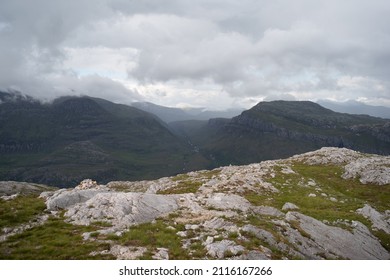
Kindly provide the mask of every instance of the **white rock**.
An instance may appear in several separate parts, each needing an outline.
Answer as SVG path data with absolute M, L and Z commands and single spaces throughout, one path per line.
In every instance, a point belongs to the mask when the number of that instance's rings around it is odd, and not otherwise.
M 236 245 L 236 243 L 232 241 L 228 240 L 224 240 L 216 242 L 206 245 L 206 249 L 208 253 L 211 257 L 221 259 L 226 257 L 226 254 L 236 255 L 244 251 L 244 247 L 240 245 Z
M 203 223 L 204 228 L 209 229 L 221 229 L 225 230 L 229 232 L 238 232 L 239 230 L 237 226 L 233 223 L 225 220 L 222 218 L 215 217 L 214 219 L 208 220 Z
M 82 181 L 81 181 L 79 185 L 75 187 L 75 189 L 80 190 L 89 189 L 93 189 L 98 187 L 97 182 L 90 179 L 86 179 Z
M 359 178 L 359 181 L 364 184 L 372 184 L 383 185 L 390 184 L 390 156 L 371 156 L 367 157 L 364 157 L 350 163 L 345 166 L 345 171 L 341 178 L 347 179 Z
M 185 231 L 180 231 L 176 233 L 179 237 L 183 237 L 181 238 L 187 237 L 187 232 Z
M 185 224 L 185 229 L 188 230 L 195 230 L 199 229 L 199 225 L 195 224 L 187 224 L 186 226 Z
M 232 194 L 219 193 L 215 193 L 206 201 L 206 205 L 220 210 L 240 210 L 245 212 L 248 211 L 251 206 L 251 205 L 248 200 L 238 195 Z
M 313 165 L 320 165 L 335 164 L 339 164 L 337 165 L 348 163 L 355 160 L 361 156 L 361 154 L 357 152 L 344 148 L 324 147 L 319 150 L 314 151 L 294 156 L 289 159 L 303 161 L 308 164 Z
M 84 203 L 79 203 L 69 207 L 65 215 L 72 221 L 77 224 L 88 224 L 93 221 L 107 220 L 118 228 L 127 227 L 134 224 L 149 222 L 158 217 L 178 209 L 177 196 L 161 195 L 141 193 L 99 193 Z
M 15 193 L 17 194 L 9 195 L 10 196 L 5 195 L 0 197 L 0 199 L 5 200 L 3 201 L 8 201 L 13 200 L 19 196 L 19 193 Z
M 129 247 L 118 245 L 113 245 L 110 250 L 110 253 L 115 256 L 119 260 L 132 260 L 139 259 L 147 250 L 146 248 L 142 247 Z
M 157 248 L 158 251 L 154 254 L 152 258 L 156 260 L 169 260 L 169 255 L 168 251 L 169 252 L 167 248 Z
M 310 258 L 317 258 L 319 253 L 331 252 L 337 256 L 348 259 L 362 259 L 366 260 L 373 259 L 390 259 L 390 254 L 381 245 L 377 238 L 373 236 L 370 232 L 362 223 L 355 221 L 355 227 L 352 232 L 337 227 L 329 226 L 313 218 L 297 212 L 288 212 L 285 219 L 290 222 L 292 221 L 299 222 L 299 226 L 304 232 L 310 236 L 310 239 L 303 237 L 293 240 L 292 234 L 297 234 L 297 231 L 291 231 L 287 233 L 286 237 L 290 239 L 290 243 L 300 241 L 297 243 L 301 250 L 302 254 L 306 255 Z
M 284 204 L 282 208 L 283 211 L 296 210 L 300 208 L 296 205 L 292 203 L 288 202 Z
M 363 208 L 356 210 L 357 213 L 363 215 L 363 216 L 371 221 L 373 225 L 373 228 L 378 230 L 382 230 L 388 234 L 390 234 L 390 216 L 385 214 L 382 214 L 370 206 L 370 205 L 366 204 Z
M 307 186 L 314 187 L 318 184 L 314 181 L 315 180 L 310 179 L 307 184 L 309 185 Z
M 283 215 L 285 214 L 276 208 L 268 206 L 259 206 L 255 207 L 252 207 L 252 211 L 257 214 L 264 216 L 268 216 L 279 217 L 285 216 Z

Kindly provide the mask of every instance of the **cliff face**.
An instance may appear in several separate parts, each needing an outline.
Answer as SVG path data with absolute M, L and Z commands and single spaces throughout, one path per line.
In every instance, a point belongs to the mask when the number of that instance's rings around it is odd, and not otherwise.
M 390 157 L 364 154 L 343 148 L 323 148 L 316 151 L 294 156 L 284 160 L 266 161 L 249 165 L 223 167 L 208 171 L 192 172 L 150 181 L 114 181 L 102 186 L 91 180 L 85 180 L 75 188 L 41 192 L 40 186 L 32 186 L 28 198 L 37 203 L 37 211 L 28 214 L 21 208 L 14 213 L 29 217 L 15 224 L 10 217 L 1 217 L 0 258 L 66 258 L 74 246 L 66 246 L 67 242 L 78 245 L 80 251 L 75 258 L 160 259 L 347 259 L 390 259 Z M 26 184 L 8 182 L 0 184 L 4 190 L 0 206 L 6 209 L 26 200 Z M 55 224 L 55 233 L 53 241 L 64 232 L 69 235 L 53 255 L 47 255 L 53 245 L 46 239 L 42 241 L 42 235 L 53 230 Z M 33 244 L 28 255 L 28 244 Z M 29 202 L 31 208 L 36 204 Z M 15 191 L 10 191 L 14 185 Z
M 342 147 L 352 148 L 350 142 L 349 144 L 347 140 L 343 140 L 342 136 L 334 136 L 321 134 L 321 132 L 303 132 L 285 127 L 280 127 L 271 122 L 269 122 L 246 115 L 240 115 L 240 116 L 233 118 L 231 122 L 227 125 L 226 129 L 232 131 L 233 129 L 237 130 L 246 131 L 250 133 L 255 134 L 273 133 L 279 137 L 288 139 L 292 140 L 312 142 L 313 144 L 321 146 L 325 146 Z M 317 129 L 323 129 L 322 126 L 318 126 Z M 326 126 L 326 129 L 329 129 L 329 126 Z

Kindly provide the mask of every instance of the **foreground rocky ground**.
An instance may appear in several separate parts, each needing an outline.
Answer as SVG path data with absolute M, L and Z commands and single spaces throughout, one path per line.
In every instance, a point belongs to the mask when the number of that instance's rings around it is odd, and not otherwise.
M 229 166 L 207 171 L 193 172 L 152 181 L 124 182 L 111 182 L 106 185 L 99 185 L 88 178 L 72 189 L 52 189 L 44 186 L 12 182 L 0 182 L 0 229 L 0 259 L 104 259 L 108 258 L 121 259 L 390 259 L 390 157 L 362 154 L 347 149 L 323 148 L 316 151 L 281 160 L 270 161 L 244 166 Z

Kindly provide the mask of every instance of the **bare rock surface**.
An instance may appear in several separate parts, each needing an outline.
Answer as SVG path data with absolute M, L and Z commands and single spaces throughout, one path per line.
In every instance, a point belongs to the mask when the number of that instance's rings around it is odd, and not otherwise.
M 222 259 L 226 257 L 238 255 L 240 253 L 244 251 L 244 247 L 240 245 L 238 245 L 234 242 L 229 240 L 221 240 L 223 241 L 219 241 L 206 245 L 207 252 L 211 257 L 215 258 Z
M 206 204 L 207 206 L 216 208 L 221 210 L 236 209 L 234 210 L 248 211 L 251 206 L 251 204 L 244 198 L 238 195 L 231 194 L 217 193 L 207 199 Z
M 299 229 L 309 236 L 311 241 L 309 244 L 304 236 L 301 240 L 301 244 L 307 244 L 315 250 L 309 250 L 301 245 L 299 246 L 304 249 L 302 253 L 305 254 L 309 253 L 314 258 L 320 254 L 316 251 L 321 247 L 326 252 L 348 259 L 386 259 L 390 258 L 390 254 L 383 248 L 379 242 L 362 223 L 355 221 L 352 223 L 353 228 L 351 232 L 341 228 L 329 226 L 313 218 L 297 212 L 288 212 L 285 219 L 290 222 L 294 221 L 299 223 Z
M 66 209 L 74 205 L 85 202 L 94 197 L 100 193 L 107 192 L 110 190 L 103 188 L 98 189 L 62 189 L 56 192 L 47 198 L 46 203 L 48 210 L 53 210 L 53 211 L 61 209 Z M 47 196 L 47 193 L 43 194 Z
M 360 153 L 349 149 L 344 148 L 324 147 L 320 149 L 312 152 L 310 152 L 299 155 L 294 156 L 289 159 L 293 160 L 297 160 L 302 161 L 310 165 L 321 165 L 334 164 L 339 165 L 348 163 L 358 159 L 361 155 Z
M 118 245 L 113 245 L 108 253 L 112 254 L 113 255 L 119 260 L 135 260 L 141 257 L 147 250 L 146 248 L 142 247 L 129 247 Z
M 366 204 L 363 208 L 358 209 L 356 212 L 359 214 L 363 215 L 363 216 L 371 221 L 373 225 L 373 229 L 378 230 L 383 230 L 385 233 L 390 234 L 390 216 L 388 212 L 383 214 L 379 212 L 370 206 L 370 205 Z
M 292 203 L 288 202 L 287 202 L 283 205 L 282 209 L 283 211 L 298 210 L 299 208 L 298 206 Z
M 252 207 L 252 211 L 256 214 L 264 216 L 268 216 L 279 217 L 284 216 L 284 213 L 280 211 L 280 210 L 274 207 L 268 206 L 258 206 L 256 207 Z
M 149 222 L 158 217 L 178 209 L 177 196 L 170 196 L 142 193 L 99 193 L 83 203 L 78 203 L 70 206 L 65 214 L 73 223 L 87 225 L 94 221 L 106 220 L 112 223 L 115 227 L 124 228 L 136 224 Z

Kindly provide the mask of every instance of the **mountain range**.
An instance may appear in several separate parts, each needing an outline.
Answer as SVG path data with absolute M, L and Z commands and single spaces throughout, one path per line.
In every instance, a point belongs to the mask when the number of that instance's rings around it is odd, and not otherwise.
M 332 110 L 337 112 L 353 114 L 364 114 L 372 116 L 390 119 L 390 107 L 368 105 L 358 101 L 350 100 L 343 102 L 336 102 L 328 100 L 318 100 L 317 103 L 324 107 Z
M 175 108 L 162 106 L 158 105 L 148 102 L 135 102 L 130 105 L 142 110 L 154 114 L 167 123 L 179 121 L 194 120 L 208 120 L 214 118 L 230 118 L 239 115 L 245 109 L 231 109 L 216 111 L 211 111 L 204 108 Z
M 138 103 L 137 107 L 113 103 L 103 99 L 88 97 L 61 97 L 50 103 L 42 103 L 29 96 L 4 92 L 0 92 L 0 180 L 25 181 L 65 187 L 72 186 L 86 177 L 93 178 L 101 183 L 117 180 L 138 180 L 159 178 L 193 170 L 208 169 L 231 164 L 245 164 L 266 160 L 282 158 L 328 146 L 349 148 L 359 151 L 385 155 L 390 154 L 390 120 L 361 115 L 354 115 L 334 112 L 315 103 L 299 101 L 284 101 L 262 102 L 232 118 L 217 118 L 206 120 L 183 120 L 167 122 L 167 117 L 172 108 L 163 108 L 150 104 L 146 107 L 164 111 L 166 118 L 141 110 L 142 106 Z M 182 114 L 176 110 L 175 115 Z M 176 120 L 171 115 L 170 120 Z

